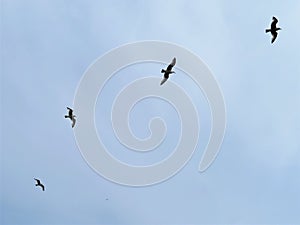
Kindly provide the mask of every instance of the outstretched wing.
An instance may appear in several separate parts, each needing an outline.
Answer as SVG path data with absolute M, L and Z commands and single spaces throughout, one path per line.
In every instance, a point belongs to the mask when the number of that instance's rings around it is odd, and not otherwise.
M 72 128 L 75 126 L 76 120 L 74 115 L 72 118 Z
M 167 80 L 167 78 L 163 78 L 160 84 L 161 85 L 163 85 Z
M 171 71 L 173 67 L 176 63 L 176 58 L 174 57 L 171 63 L 168 65 L 167 70 L 170 71 Z
M 67 107 L 68 111 L 69 110 L 68 114 L 70 118 L 71 118 L 73 114 L 73 110 L 71 108 Z
M 40 184 L 41 187 L 44 192 L 45 188 L 43 184 Z
M 40 184 L 40 180 L 35 178 L 33 179 L 38 183 L 36 184 Z
M 277 37 L 277 32 L 272 32 L 272 37 L 273 35 L 271 43 L 273 43 Z
M 69 114 L 72 114 L 73 110 L 71 108 L 67 107 L 68 111 L 69 109 Z
M 271 29 L 275 29 L 274 30 L 276 29 L 276 25 L 278 21 L 278 19 L 277 18 L 273 16 L 273 20 L 271 24 Z

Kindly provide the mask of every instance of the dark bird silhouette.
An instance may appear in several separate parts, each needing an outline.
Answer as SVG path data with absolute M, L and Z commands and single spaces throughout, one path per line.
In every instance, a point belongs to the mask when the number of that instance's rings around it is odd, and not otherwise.
M 69 109 L 68 115 L 65 115 L 65 118 L 70 118 L 70 119 L 72 122 L 72 129 L 75 125 L 76 121 L 75 117 L 77 117 L 73 114 L 73 110 L 71 108 L 67 107 L 68 111 Z
M 271 24 L 271 28 L 270 29 L 266 29 L 265 31 L 266 33 L 271 32 L 272 36 L 273 36 L 271 42 L 272 43 L 274 42 L 277 37 L 278 34 L 277 31 L 282 29 L 278 27 L 276 27 L 276 25 L 278 21 L 278 19 L 277 18 L 273 16 L 272 20 L 273 18 L 273 20 Z
M 44 185 L 41 183 L 39 179 L 34 178 L 34 179 L 37 183 L 36 182 L 35 186 L 40 186 L 44 192 L 45 188 Z
M 172 71 L 172 69 L 176 62 L 176 58 L 174 57 L 172 61 L 168 66 L 166 70 L 164 69 L 161 70 L 161 73 L 164 73 L 164 75 L 163 79 L 160 84 L 161 85 L 165 83 L 168 79 L 170 74 L 175 73 L 176 72 Z

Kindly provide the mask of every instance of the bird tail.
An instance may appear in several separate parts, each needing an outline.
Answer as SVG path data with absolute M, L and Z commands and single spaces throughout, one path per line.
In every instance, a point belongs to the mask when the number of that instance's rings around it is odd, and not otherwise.
M 162 68 L 161 73 L 165 73 L 167 71 L 163 69 Z
M 266 29 L 265 32 L 267 33 L 271 31 L 271 29 Z

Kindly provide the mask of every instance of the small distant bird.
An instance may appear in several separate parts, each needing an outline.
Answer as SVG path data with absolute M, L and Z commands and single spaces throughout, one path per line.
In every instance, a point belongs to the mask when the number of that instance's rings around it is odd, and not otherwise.
M 75 117 L 77 117 L 73 114 L 73 110 L 71 108 L 67 107 L 68 111 L 69 109 L 68 115 L 65 115 L 65 118 L 70 118 L 70 119 L 72 122 L 72 129 L 75 125 L 76 121 Z
M 36 182 L 35 186 L 40 186 L 44 192 L 45 188 L 44 185 L 41 183 L 39 179 L 34 178 L 34 179 L 37 183 Z
M 166 70 L 164 69 L 161 70 L 161 73 L 164 73 L 164 75 L 163 79 L 160 84 L 161 85 L 163 85 L 168 79 L 170 74 L 174 73 L 176 72 L 172 71 L 172 69 L 176 62 L 176 58 L 174 57 L 172 61 L 168 66 Z
M 272 43 L 274 42 L 277 37 L 278 34 L 277 31 L 282 29 L 278 27 L 276 27 L 276 25 L 278 21 L 278 19 L 277 18 L 273 16 L 272 20 L 273 18 L 273 20 L 271 24 L 271 28 L 270 29 L 266 29 L 265 31 L 266 33 L 271 32 L 272 36 L 273 36 L 271 42 Z

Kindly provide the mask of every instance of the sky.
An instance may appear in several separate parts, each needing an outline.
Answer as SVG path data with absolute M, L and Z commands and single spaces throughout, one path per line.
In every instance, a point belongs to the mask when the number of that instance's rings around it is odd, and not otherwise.
M 300 141 L 299 137 L 300 123 L 300 15 L 300 2 L 295 0 L 281 1 L 201 1 L 99 1 L 1 0 L 1 132 L 1 177 L 0 224 L 300 224 Z M 209 108 L 202 92 L 196 88 L 184 73 L 179 72 L 171 78 L 173 82 L 185 88 L 199 112 L 201 128 L 198 146 L 191 159 L 181 171 L 171 178 L 159 184 L 143 187 L 133 187 L 116 184 L 104 178 L 91 169 L 80 153 L 69 121 L 64 119 L 67 105 L 72 107 L 76 90 L 85 71 L 98 58 L 112 49 L 124 44 L 144 40 L 156 40 L 169 42 L 182 46 L 196 54 L 208 67 L 217 80 L 225 100 L 227 116 L 226 132 L 220 152 L 213 164 L 203 173 L 198 173 L 198 165 L 208 139 L 211 121 Z M 98 99 L 96 107 L 96 122 L 98 133 L 112 150 L 112 154 L 122 161 L 138 165 L 151 164 L 170 155 L 179 135 L 180 125 L 176 111 L 168 103 L 154 99 L 147 99 L 137 104 L 130 114 L 130 123 L 134 134 L 143 139 L 149 135 L 147 124 L 152 117 L 158 115 L 164 118 L 168 128 L 163 148 L 159 148 L 147 155 L 129 151 L 116 141 L 110 122 L 110 110 L 115 94 L 126 84 L 142 75 L 147 76 L 146 70 L 158 69 L 157 77 L 161 77 L 159 70 L 165 65 L 159 64 L 137 64 L 120 71 L 108 82 Z M 273 15 L 279 19 L 278 25 L 282 28 L 274 44 L 270 44 L 271 36 L 263 32 L 270 24 Z M 46 185 L 46 191 L 42 192 L 33 185 L 35 176 Z

